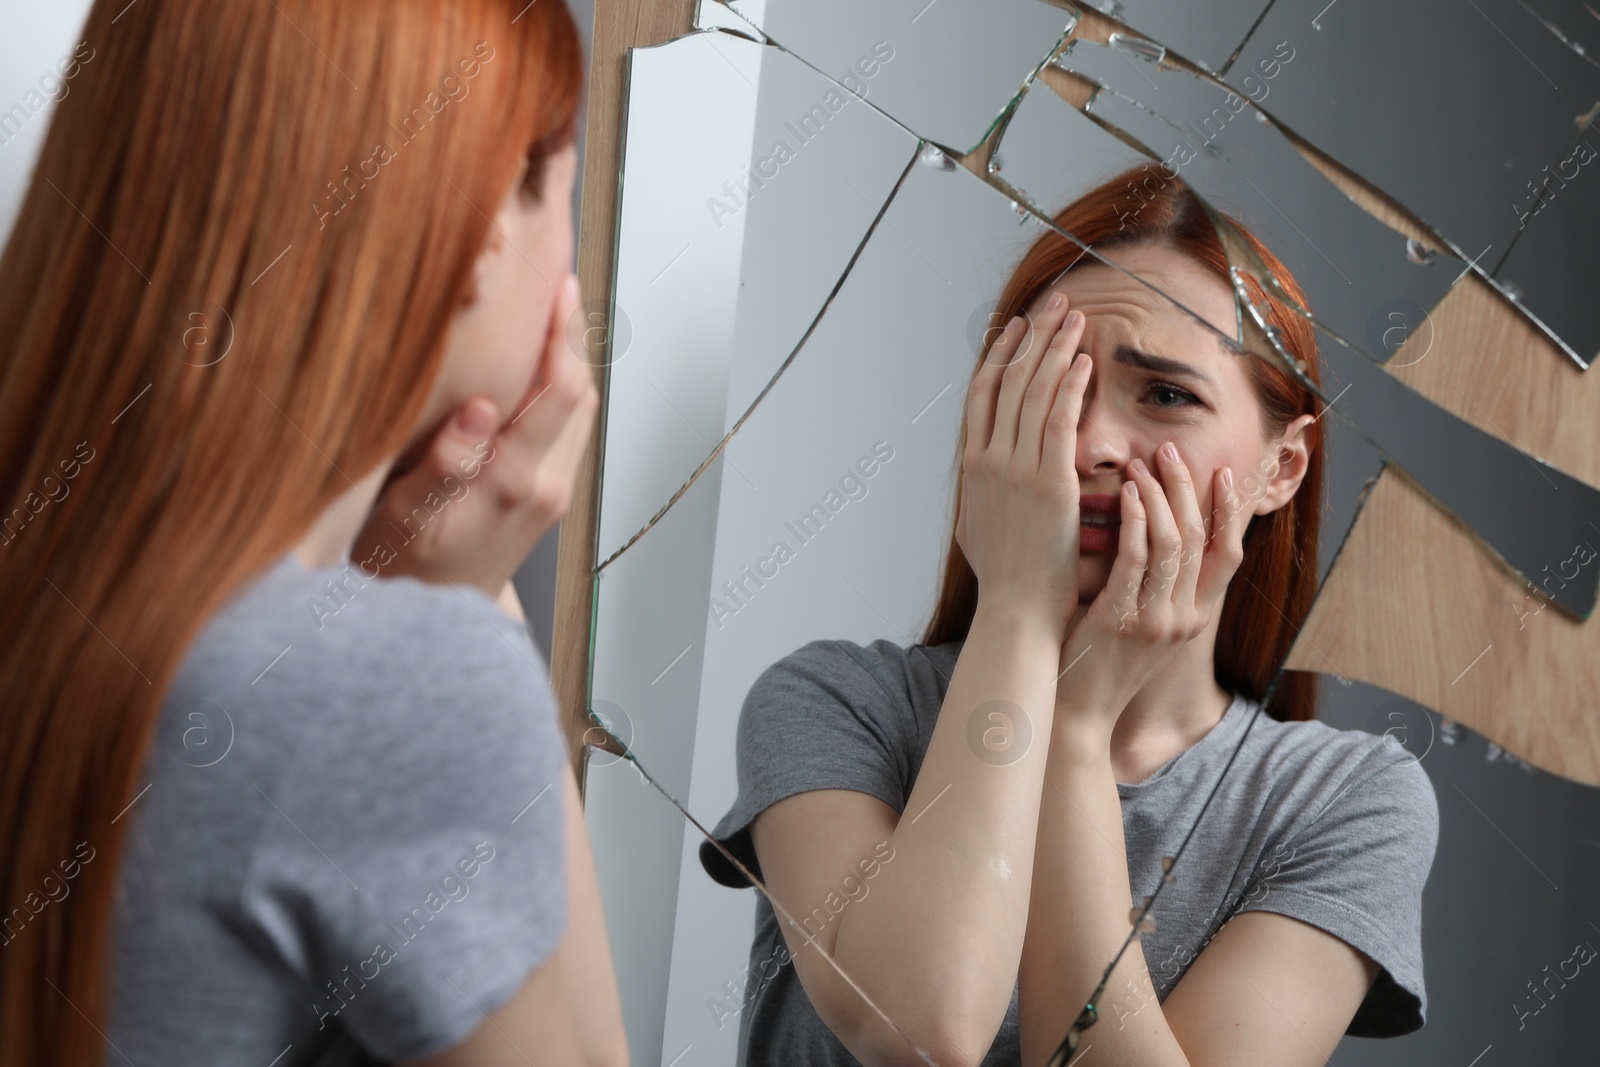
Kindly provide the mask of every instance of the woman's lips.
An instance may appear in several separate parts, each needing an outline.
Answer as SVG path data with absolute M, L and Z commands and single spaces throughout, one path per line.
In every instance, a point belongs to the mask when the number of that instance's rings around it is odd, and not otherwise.
M 1080 553 L 1116 551 L 1120 523 L 1120 499 L 1118 494 L 1084 494 L 1080 499 Z

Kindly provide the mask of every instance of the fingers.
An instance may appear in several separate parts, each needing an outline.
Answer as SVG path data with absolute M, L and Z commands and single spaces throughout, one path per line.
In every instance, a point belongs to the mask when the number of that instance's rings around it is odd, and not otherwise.
M 1121 519 L 1118 548 L 1104 593 L 1109 594 L 1111 607 L 1117 619 L 1119 632 L 1129 630 L 1140 610 L 1140 592 L 1148 559 L 1147 517 L 1138 482 L 1131 479 L 1123 483 L 1121 494 Z
M 1085 317 L 1080 311 L 1072 310 L 1064 317 L 1062 325 L 1051 338 L 1037 369 L 1024 394 L 1018 427 L 1018 453 L 1029 459 L 1034 467 L 1042 466 L 1045 456 L 1043 438 L 1067 376 L 1077 361 L 1078 347 L 1085 328 Z M 1075 436 L 1078 410 L 1074 408 L 1069 426 Z M 1081 373 L 1075 385 L 1086 385 L 1088 375 Z
M 579 342 L 568 339 L 567 328 L 578 305 L 579 295 L 576 277 L 569 274 L 558 291 L 547 327 L 540 371 L 503 427 L 496 445 L 503 444 L 521 453 L 542 453 L 551 448 L 580 405 L 584 392 L 594 391 L 592 366 L 578 355 Z
M 1181 542 L 1177 572 L 1172 590 L 1172 602 L 1187 609 L 1194 604 L 1197 581 L 1206 544 L 1205 528 L 1190 471 L 1178 452 L 1174 442 L 1167 441 L 1157 451 L 1157 463 L 1163 470 L 1163 480 L 1167 488 L 1167 497 Z
M 1196 589 L 1196 604 L 1208 612 L 1226 589 L 1243 558 L 1242 543 L 1252 512 L 1236 485 L 1231 468 L 1225 466 L 1217 470 L 1213 477 L 1213 491 L 1212 534 L 1203 562 Z
M 1041 398 L 1034 390 L 1034 379 L 1068 313 L 1066 297 L 1059 293 L 1052 293 L 1043 310 L 1034 317 L 1025 335 L 1020 342 L 1020 352 L 1003 368 L 990 445 L 1009 451 L 1015 451 L 1019 438 L 1018 430 L 1025 397 L 1031 397 L 1035 405 L 1042 403 L 1047 411 L 1054 392 L 1055 380 L 1039 385 L 1044 394 Z
M 1022 316 L 1015 316 L 1008 322 L 979 365 L 969 386 L 966 415 L 967 425 L 966 449 L 980 453 L 988 448 L 993 432 L 997 396 L 1004 369 L 1015 356 L 1014 349 L 1024 335 L 1026 328 Z
M 1041 456 L 1041 469 L 1051 482 L 1072 480 L 1076 485 L 1076 437 L 1087 387 L 1093 372 L 1093 361 L 1086 352 L 1079 352 L 1072 360 L 1054 395 L 1054 401 L 1045 427 Z
M 1149 553 L 1145 583 L 1147 594 L 1141 604 L 1147 608 L 1152 602 L 1171 603 L 1173 590 L 1181 568 L 1182 540 L 1163 486 L 1141 459 L 1135 458 L 1127 465 L 1136 482 L 1148 525 Z
M 584 320 L 573 318 L 582 299 L 576 274 L 568 273 L 559 285 L 546 328 L 545 344 L 541 366 L 530 393 L 539 391 L 562 375 L 575 373 L 579 367 L 589 368 L 587 341 L 588 327 Z

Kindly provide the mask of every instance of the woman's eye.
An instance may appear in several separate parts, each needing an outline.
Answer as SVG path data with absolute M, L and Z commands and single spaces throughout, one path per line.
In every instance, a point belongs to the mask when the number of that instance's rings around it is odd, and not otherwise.
M 1147 398 L 1158 407 L 1179 407 L 1187 405 L 1200 405 L 1199 399 L 1190 392 L 1164 382 L 1150 382 L 1146 390 Z

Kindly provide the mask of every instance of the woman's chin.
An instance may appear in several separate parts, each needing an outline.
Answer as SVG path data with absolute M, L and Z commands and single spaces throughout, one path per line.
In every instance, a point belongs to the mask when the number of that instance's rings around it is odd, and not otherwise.
M 1115 557 L 1115 551 L 1086 553 L 1080 552 L 1078 571 L 1078 582 L 1079 600 L 1081 604 L 1090 603 L 1106 587 Z

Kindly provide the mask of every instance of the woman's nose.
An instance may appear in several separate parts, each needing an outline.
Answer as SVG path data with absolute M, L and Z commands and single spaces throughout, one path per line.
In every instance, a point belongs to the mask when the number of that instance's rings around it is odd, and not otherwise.
M 1130 456 L 1127 435 L 1118 424 L 1113 414 L 1104 410 L 1098 402 L 1091 382 L 1090 392 L 1085 396 L 1077 431 L 1077 463 L 1079 470 L 1087 473 L 1115 471 L 1120 469 Z

